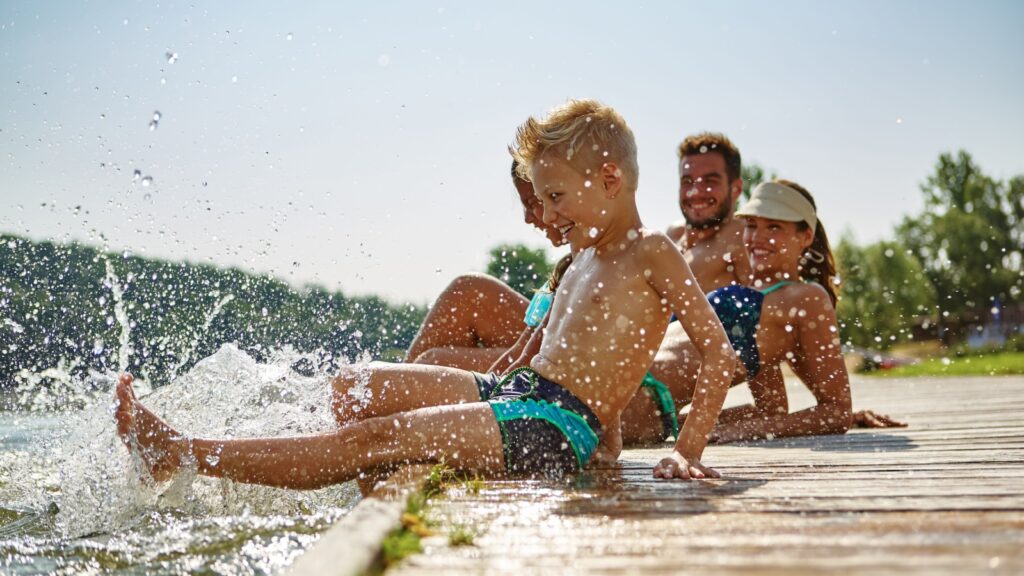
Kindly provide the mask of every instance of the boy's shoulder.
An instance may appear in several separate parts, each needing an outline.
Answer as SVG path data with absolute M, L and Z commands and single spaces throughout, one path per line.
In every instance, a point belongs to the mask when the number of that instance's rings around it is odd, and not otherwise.
M 680 250 L 678 246 L 666 233 L 651 229 L 641 228 L 638 232 L 638 239 L 637 237 L 638 246 L 642 252 L 670 250 L 679 252 Z

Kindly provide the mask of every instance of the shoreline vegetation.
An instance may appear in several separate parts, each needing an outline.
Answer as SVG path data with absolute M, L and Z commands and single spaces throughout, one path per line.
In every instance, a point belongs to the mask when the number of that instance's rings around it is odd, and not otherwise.
M 918 363 L 895 367 L 888 369 L 868 371 L 860 373 L 870 377 L 889 378 L 945 376 L 991 376 L 1020 375 L 1024 374 L 1024 352 L 1017 351 L 991 352 L 990 353 L 955 355 L 926 359 Z
M 238 269 L 163 260 L 104 251 L 80 244 L 35 241 L 9 234 L 0 234 L 0 390 L 39 380 L 82 377 L 93 371 L 128 370 L 156 385 L 165 384 L 229 341 L 261 361 L 276 350 L 289 348 L 307 356 L 293 368 L 308 374 L 368 355 L 374 359 L 399 359 L 411 342 L 425 314 L 425 306 L 394 304 L 375 296 L 350 297 L 311 284 L 298 289 L 272 276 L 251 274 Z

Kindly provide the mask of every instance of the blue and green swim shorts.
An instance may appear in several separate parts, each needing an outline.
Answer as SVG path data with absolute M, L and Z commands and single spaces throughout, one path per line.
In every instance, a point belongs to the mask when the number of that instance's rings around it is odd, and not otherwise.
M 494 413 L 502 435 L 506 470 L 510 473 L 556 477 L 581 470 L 592 457 L 602 433 L 602 427 L 595 414 L 579 399 L 561 386 L 542 377 L 528 367 L 522 367 L 510 373 L 500 380 L 492 374 L 476 374 L 482 400 L 488 402 Z
M 657 407 L 656 414 L 661 420 L 663 432 L 663 440 L 667 440 L 670 438 L 678 438 L 680 428 L 678 422 L 674 401 L 668 388 L 665 384 L 659 381 L 648 372 L 645 376 L 641 384 L 642 388 L 647 390 Z

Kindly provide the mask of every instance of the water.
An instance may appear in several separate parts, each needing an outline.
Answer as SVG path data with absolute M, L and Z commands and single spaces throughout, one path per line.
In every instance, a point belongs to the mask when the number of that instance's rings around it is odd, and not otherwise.
M 28 384 L 0 398 L 0 493 L 0 574 L 80 573 L 123 574 L 178 574 L 191 571 L 230 574 L 278 574 L 358 501 L 358 491 L 352 483 L 311 491 L 294 491 L 238 484 L 183 472 L 170 482 L 155 487 L 139 480 L 140 469 L 117 439 L 112 418 L 112 389 L 115 374 L 93 374 L 83 379 L 47 377 L 48 384 Z M 195 435 L 238 437 L 307 434 L 335 427 L 329 408 L 328 375 L 321 373 L 303 376 L 290 368 L 304 356 L 285 349 L 261 364 L 230 344 L 142 400 L 174 425 Z

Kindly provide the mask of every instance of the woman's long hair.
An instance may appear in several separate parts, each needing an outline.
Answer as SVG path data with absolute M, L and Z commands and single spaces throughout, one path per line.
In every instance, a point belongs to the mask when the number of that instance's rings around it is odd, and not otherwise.
M 837 302 L 837 295 L 840 283 L 836 268 L 835 259 L 826 232 L 822 223 L 819 218 L 816 227 L 812 244 L 803 254 L 800 262 L 801 270 L 800 274 L 802 279 L 815 282 L 822 286 L 829 295 L 834 307 Z M 810 202 L 817 212 L 816 204 L 810 192 L 795 182 L 783 179 L 776 179 L 775 182 L 793 189 L 800 193 Z M 806 222 L 797 223 L 801 230 L 810 227 Z

